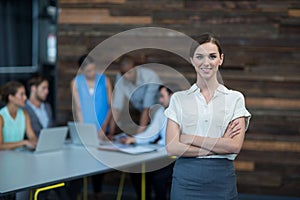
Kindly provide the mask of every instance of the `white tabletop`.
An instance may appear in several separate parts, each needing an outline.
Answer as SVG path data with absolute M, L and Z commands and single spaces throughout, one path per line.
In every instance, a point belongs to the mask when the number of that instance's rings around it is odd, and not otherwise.
M 122 169 L 142 163 L 156 160 L 162 158 L 167 158 L 166 152 L 162 149 L 154 152 L 137 155 L 132 155 L 118 152 L 114 152 L 99 150 L 95 148 L 89 148 L 87 149 L 83 147 L 70 145 L 66 145 L 63 150 L 59 151 L 39 154 L 35 154 L 31 152 L 3 151 L 0 151 L 0 194 L 12 192 L 35 187 L 39 187 L 53 183 L 74 179 L 98 173 L 102 173 L 116 169 Z

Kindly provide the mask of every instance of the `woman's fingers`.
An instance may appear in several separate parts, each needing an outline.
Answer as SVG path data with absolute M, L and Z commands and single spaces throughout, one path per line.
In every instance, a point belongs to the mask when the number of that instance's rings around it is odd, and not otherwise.
M 240 123 L 237 121 L 233 121 L 231 127 L 233 129 Z
M 240 133 L 241 127 L 240 126 L 236 126 L 230 133 L 230 137 L 232 138 L 238 134 Z
M 239 130 L 242 128 L 239 126 L 239 122 L 237 121 L 231 121 L 228 125 L 227 130 L 226 128 L 225 136 L 229 136 L 227 137 L 233 138 L 235 135 L 239 134 Z

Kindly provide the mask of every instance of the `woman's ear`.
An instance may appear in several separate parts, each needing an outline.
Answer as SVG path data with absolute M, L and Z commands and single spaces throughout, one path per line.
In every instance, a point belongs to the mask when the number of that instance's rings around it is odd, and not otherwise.
M 191 64 L 195 67 L 195 65 L 192 57 L 190 57 Z
M 219 66 L 221 66 L 223 64 L 224 58 L 224 54 L 222 53 L 220 57 L 220 62 Z
M 8 96 L 8 102 L 12 101 L 12 100 L 14 96 L 10 94 Z

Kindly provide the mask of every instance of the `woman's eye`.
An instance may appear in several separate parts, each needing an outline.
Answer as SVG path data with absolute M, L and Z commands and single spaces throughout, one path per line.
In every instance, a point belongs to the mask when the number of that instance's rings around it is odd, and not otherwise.
M 216 58 L 216 56 L 215 55 L 211 55 L 208 57 L 212 60 Z
M 195 57 L 200 60 L 201 58 L 202 60 L 203 56 L 199 55 Z

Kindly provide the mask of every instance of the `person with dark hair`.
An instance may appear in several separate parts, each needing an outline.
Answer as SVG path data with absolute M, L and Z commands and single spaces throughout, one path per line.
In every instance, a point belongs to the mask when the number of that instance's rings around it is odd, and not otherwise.
M 53 118 L 51 105 L 47 102 L 46 101 L 47 97 L 49 93 L 49 82 L 47 78 L 42 76 L 35 76 L 28 80 L 27 85 L 28 89 L 30 93 L 29 99 L 26 102 L 26 104 L 24 108 L 28 113 L 30 117 L 32 127 L 37 137 L 39 136 L 41 129 L 46 128 L 48 128 L 54 126 L 54 122 Z
M 0 92 L 1 96 L 1 100 L 7 105 L 0 110 L 0 150 L 14 149 L 25 146 L 28 148 L 33 149 L 35 148 L 37 141 L 35 134 L 31 126 L 29 114 L 21 108 L 25 105 L 26 98 L 27 99 L 25 91 L 25 87 L 19 82 L 12 81 L 7 83 L 1 88 Z M 25 132 L 28 139 L 24 140 Z
M 163 146 L 165 145 L 165 138 L 167 119 L 164 114 L 164 110 L 169 106 L 170 99 L 174 92 L 179 91 L 179 87 L 175 84 L 169 84 L 168 87 L 164 85 L 159 86 L 159 101 L 162 106 L 155 112 L 152 119 L 150 124 L 145 131 L 139 134 L 134 136 L 122 137 L 120 140 L 121 143 L 130 144 L 144 144 L 155 143 L 159 144 Z M 146 187 L 150 194 L 152 188 L 155 195 L 155 200 L 166 200 L 168 197 L 168 185 L 170 181 L 173 169 L 173 163 L 162 168 L 152 172 L 146 173 L 147 186 Z M 140 179 L 140 176 L 137 176 L 137 181 L 133 179 L 133 183 L 138 183 Z M 140 197 L 140 190 L 136 190 L 136 191 Z M 148 199 L 152 199 L 149 196 Z
M 153 70 L 140 66 L 136 66 L 134 60 L 131 56 L 125 55 L 120 58 L 119 63 L 119 72 L 116 77 L 113 100 L 112 103 L 112 112 L 113 118 L 111 119 L 109 137 L 112 139 L 115 133 L 116 126 L 117 122 L 122 123 L 128 125 L 132 125 L 135 127 L 118 127 L 128 134 L 139 134 L 146 130 L 148 124 L 150 120 L 150 107 L 157 103 L 158 87 L 161 82 L 157 74 Z M 139 200 L 141 198 L 140 185 L 140 174 L 135 173 L 131 173 L 130 176 L 137 195 Z M 125 112 L 130 114 L 130 119 L 136 124 L 130 123 L 126 123 L 127 116 L 123 117 L 120 113 Z M 148 200 L 151 195 L 151 189 L 146 185 L 146 196 Z M 134 125 L 139 124 L 138 128 Z M 126 109 L 128 105 L 128 113 Z
M 0 99 L 0 109 L 4 107 L 5 105 Z
M 110 104 L 111 100 L 112 90 L 110 80 L 108 77 L 103 74 L 97 73 L 96 69 L 96 65 L 92 57 L 87 55 L 83 55 L 78 62 L 80 68 L 80 72 L 71 83 L 72 93 L 73 93 L 74 113 L 75 120 L 79 122 L 84 123 L 94 124 L 98 132 L 98 136 L 100 140 L 106 140 L 106 134 L 109 129 L 109 123 L 111 116 Z M 92 176 L 92 180 L 94 192 L 94 199 L 101 199 L 102 185 L 104 174 L 100 174 Z
M 236 184 L 236 177 L 233 164 L 233 161 L 239 152 L 242 146 L 251 115 L 245 107 L 244 96 L 240 92 L 228 89 L 217 80 L 218 69 L 223 64 L 224 56 L 219 41 L 213 36 L 209 34 L 204 34 L 199 37 L 198 44 L 192 44 L 190 55 L 191 62 L 196 72 L 197 78 L 196 82 L 190 89 L 173 94 L 168 108 L 166 109 L 165 114 L 168 118 L 166 136 L 166 148 L 169 155 L 174 155 L 178 157 L 174 165 L 171 193 L 171 199 L 176 200 L 187 199 L 192 200 L 205 199 L 209 200 L 218 199 L 238 199 Z
M 129 102 L 131 106 L 130 111 L 136 112 L 139 117 L 137 124 L 140 126 L 133 132 L 138 134 L 145 130 L 150 120 L 149 115 L 149 111 L 151 106 L 157 103 L 157 90 L 161 81 L 155 72 L 152 70 L 144 67 L 136 66 L 134 61 L 131 56 L 126 55 L 120 58 L 119 65 L 119 69 L 121 71 L 117 74 L 115 84 L 113 101 L 112 102 L 112 112 L 114 117 L 111 119 L 110 128 L 110 139 L 115 134 L 116 122 L 120 121 L 121 111 L 125 108 L 126 104 L 123 102 Z
M 142 144 L 153 143 L 155 142 L 161 145 L 165 145 L 165 140 L 166 118 L 164 115 L 164 111 L 169 105 L 170 99 L 173 94 L 174 88 L 177 88 L 174 91 L 178 91 L 177 87 L 176 87 L 172 88 L 172 90 L 164 85 L 160 85 L 158 90 L 159 94 L 159 101 L 162 106 L 157 109 L 153 115 L 151 122 L 145 131 L 133 136 L 129 136 L 125 138 L 123 136 L 120 141 L 121 142 L 127 144 Z
M 46 101 L 49 93 L 49 82 L 47 78 L 39 75 L 32 76 L 27 82 L 27 88 L 29 92 L 29 98 L 25 104 L 24 110 L 26 110 L 30 118 L 31 125 L 36 136 L 38 138 L 41 130 L 45 128 L 53 127 L 55 125 L 54 123 L 51 105 Z M 54 190 L 57 194 L 57 195 L 65 199 L 66 197 L 66 192 L 64 188 L 58 188 Z M 49 195 L 50 191 L 48 192 L 44 192 L 42 196 L 46 198 Z M 28 198 L 28 194 L 24 193 L 24 194 Z

